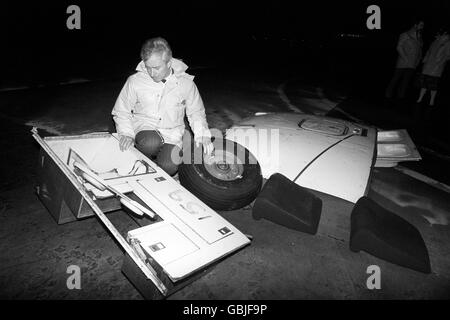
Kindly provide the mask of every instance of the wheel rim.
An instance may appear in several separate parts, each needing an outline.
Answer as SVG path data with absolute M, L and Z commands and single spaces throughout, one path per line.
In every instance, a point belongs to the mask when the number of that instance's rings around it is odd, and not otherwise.
M 221 180 L 226 181 L 231 181 L 241 179 L 244 172 L 244 166 L 239 160 L 233 153 L 220 150 L 216 150 L 213 157 L 205 157 L 204 165 L 206 170 L 214 177 Z

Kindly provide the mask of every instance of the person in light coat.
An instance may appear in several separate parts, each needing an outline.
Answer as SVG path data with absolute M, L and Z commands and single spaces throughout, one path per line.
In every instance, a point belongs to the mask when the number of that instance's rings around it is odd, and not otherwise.
M 420 85 L 421 89 L 417 103 L 421 103 L 423 98 L 428 90 L 430 90 L 430 99 L 429 106 L 434 106 L 440 80 L 446 65 L 450 58 L 450 35 L 446 32 L 438 33 L 427 52 L 423 61 L 424 63 L 420 80 Z
M 403 100 L 406 96 L 407 90 L 412 78 L 413 78 L 415 71 L 421 60 L 423 43 L 422 38 L 422 33 L 424 26 L 424 22 L 419 19 L 409 30 L 400 35 L 396 48 L 398 55 L 394 74 L 385 92 L 385 96 L 388 100 L 394 98 L 394 91 L 397 86 L 397 98 Z
M 193 80 L 194 77 L 186 73 L 187 65 L 180 60 L 173 58 L 171 48 L 165 39 L 158 37 L 145 41 L 141 50 L 141 61 L 136 68 L 137 72 L 129 77 L 123 87 L 117 99 L 112 112 L 113 117 L 119 137 L 119 146 L 122 151 L 127 150 L 133 145 L 140 151 L 153 160 L 170 175 L 175 175 L 182 158 L 182 140 L 185 129 L 184 116 L 187 116 L 197 147 L 203 145 L 204 152 L 209 155 L 213 152 L 214 147 L 211 141 L 211 133 L 207 124 L 204 105 L 199 92 Z

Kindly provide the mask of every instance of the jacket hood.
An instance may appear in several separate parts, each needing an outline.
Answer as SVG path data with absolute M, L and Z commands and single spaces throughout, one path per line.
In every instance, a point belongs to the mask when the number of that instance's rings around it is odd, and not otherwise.
M 172 69 L 174 70 L 174 74 L 177 76 L 183 74 L 188 68 L 188 67 L 182 60 L 174 58 L 172 58 Z M 145 66 L 144 61 L 140 61 L 136 68 L 136 71 L 143 72 L 147 73 L 147 70 Z

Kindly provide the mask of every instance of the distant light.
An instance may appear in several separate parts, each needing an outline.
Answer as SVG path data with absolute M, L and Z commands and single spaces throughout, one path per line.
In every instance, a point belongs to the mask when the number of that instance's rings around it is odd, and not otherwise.
M 362 34 L 354 34 L 346 33 L 343 33 L 339 34 L 339 37 L 352 38 L 362 38 L 366 36 Z

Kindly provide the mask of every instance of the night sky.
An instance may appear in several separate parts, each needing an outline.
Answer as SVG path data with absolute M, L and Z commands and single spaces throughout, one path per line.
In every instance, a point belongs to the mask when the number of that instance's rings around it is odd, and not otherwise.
M 245 51 L 257 41 L 267 36 L 273 39 L 289 39 L 293 41 L 305 41 L 314 45 L 328 44 L 338 33 L 362 34 L 375 39 L 372 45 L 390 47 L 400 32 L 407 29 L 409 18 L 419 14 L 428 22 L 426 32 L 431 35 L 438 26 L 450 16 L 450 1 L 319 1 L 313 1 L 251 1 L 214 1 L 144 2 L 124 1 L 120 2 L 68 1 L 49 2 L 37 1 L 27 3 L 10 1 L 1 3 L 2 60 L 2 80 L 15 82 L 32 78 L 36 81 L 51 75 L 57 77 L 64 73 L 75 73 L 81 70 L 108 69 L 115 70 L 131 59 L 138 61 L 138 53 L 143 40 L 155 36 L 164 36 L 171 43 L 175 56 L 188 57 L 197 63 L 214 60 L 223 61 L 232 56 L 239 61 L 237 51 Z M 382 16 L 382 30 L 370 31 L 366 28 L 366 7 L 371 4 L 380 5 Z M 81 8 L 81 30 L 68 30 L 66 26 L 68 15 L 65 8 L 75 3 Z M 255 53 L 265 54 L 262 49 Z

